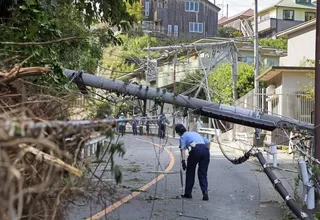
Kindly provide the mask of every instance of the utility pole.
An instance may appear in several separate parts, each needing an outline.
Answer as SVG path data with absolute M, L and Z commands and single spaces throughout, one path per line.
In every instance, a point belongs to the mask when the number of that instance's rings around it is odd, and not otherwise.
M 226 16 L 228 19 L 228 14 L 229 8 L 227 3 L 227 7 Z
M 83 73 L 79 74 L 79 71 L 64 69 L 64 73 L 69 79 L 73 79 L 73 83 L 106 90 L 122 94 L 134 96 L 140 99 L 147 99 L 152 100 L 156 97 L 160 97 L 164 103 L 174 104 L 177 106 L 183 107 L 191 109 L 195 109 L 195 113 L 201 115 L 230 122 L 271 131 L 278 127 L 277 125 L 281 123 L 284 129 L 288 128 L 284 125 L 287 125 L 291 128 L 293 124 L 298 128 L 302 129 L 313 130 L 314 128 L 313 124 L 299 121 L 294 119 L 287 119 L 273 115 L 265 114 L 260 114 L 252 110 L 236 107 L 190 97 L 183 95 L 174 95 L 164 89 L 158 89 L 147 86 L 138 85 L 134 84 L 106 78 L 87 73 Z
M 147 52 L 148 50 L 147 55 L 147 68 L 146 66 L 147 69 L 145 78 L 146 84 L 147 86 L 148 84 L 148 76 L 150 72 L 150 67 L 149 69 L 150 65 L 150 45 L 148 42 L 148 48 Z
M 315 158 L 320 159 L 320 108 L 320 86 L 319 88 L 320 80 L 320 1 L 317 5 L 316 26 L 316 49 L 315 54 L 316 52 L 315 71 L 315 82 L 314 86 L 315 90 L 315 111 L 314 109 L 315 115 L 314 125 L 315 127 Z
M 232 64 L 232 80 L 233 100 L 233 104 L 235 107 L 235 103 L 238 98 L 237 89 L 236 84 L 237 86 L 238 74 L 238 55 L 234 44 L 230 49 L 231 60 Z M 236 140 L 236 125 L 234 124 L 232 131 L 232 140 Z
M 175 50 L 173 65 L 173 92 L 175 96 L 176 94 L 176 72 L 177 56 L 177 51 Z M 173 114 L 172 112 L 173 120 L 173 132 L 172 134 L 174 138 L 175 136 L 175 128 L 174 130 L 175 122 L 175 113 L 176 107 L 175 109 L 175 104 L 173 104 Z
M 238 98 L 237 89 L 236 85 L 238 78 L 238 55 L 236 50 L 233 45 L 233 47 L 231 47 L 231 53 L 232 71 L 232 77 L 233 81 L 232 85 L 233 95 L 233 106 Z
M 259 91 L 259 83 L 257 80 L 257 79 L 259 75 L 259 54 L 258 29 L 258 0 L 255 0 L 254 20 L 254 64 L 255 72 L 254 91 L 254 108 L 257 109 L 258 109 L 259 101 L 259 95 L 258 97 Z

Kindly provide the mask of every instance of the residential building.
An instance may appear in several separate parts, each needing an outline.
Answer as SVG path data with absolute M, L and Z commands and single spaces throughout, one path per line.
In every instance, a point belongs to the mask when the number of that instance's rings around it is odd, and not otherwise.
M 280 115 L 296 119 L 297 120 L 312 123 L 312 112 L 314 109 L 314 101 L 306 97 L 305 88 L 312 88 L 314 85 L 314 79 L 310 77 L 310 73 L 314 73 L 315 70 L 313 66 L 305 66 L 304 61 L 307 59 L 314 60 L 315 58 L 316 21 L 313 19 L 290 28 L 277 34 L 277 37 L 288 38 L 288 55 L 280 58 L 280 66 L 274 65 L 259 75 L 258 80 L 266 84 L 268 88 L 262 89 L 258 95 L 260 101 L 258 105 L 258 108 L 262 109 L 269 114 Z M 253 108 L 254 98 L 254 91 L 252 91 L 236 101 L 236 106 L 246 108 Z M 283 145 L 287 143 L 287 139 L 285 135 L 281 130 L 278 129 L 271 133 L 269 140 L 277 144 Z M 236 126 L 236 132 L 243 132 L 244 129 L 240 126 Z
M 199 39 L 205 37 L 211 37 L 216 36 L 218 25 L 218 13 L 221 9 L 208 0 L 159 0 L 141 0 L 141 4 L 143 5 L 145 18 L 142 26 L 145 31 L 160 32 L 172 37 L 177 37 L 189 39 Z
M 239 31 L 246 37 L 253 37 L 253 31 L 247 19 L 251 18 L 254 14 L 254 10 L 252 9 L 248 9 L 231 17 L 223 17 L 218 21 L 218 25 L 222 27 L 231 27 Z
M 258 12 L 258 31 L 260 37 L 274 37 L 277 33 L 299 24 L 313 19 L 316 17 L 316 6 L 309 0 L 280 0 L 279 2 L 270 7 L 264 9 Z M 254 31 L 254 17 L 250 18 L 250 20 Z
M 299 66 L 304 65 L 305 60 L 307 59 L 311 60 L 315 60 L 315 56 L 316 34 L 316 19 L 314 19 L 300 24 L 281 32 L 277 34 L 277 37 L 284 38 L 288 39 L 287 50 L 288 48 L 288 55 L 280 59 L 280 66 Z M 305 42 L 307 43 L 300 43 Z

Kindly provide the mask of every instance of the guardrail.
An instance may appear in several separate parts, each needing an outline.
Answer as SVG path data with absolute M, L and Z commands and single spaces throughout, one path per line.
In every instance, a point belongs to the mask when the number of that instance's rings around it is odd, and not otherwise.
M 98 136 L 100 137 L 93 138 L 86 142 L 84 147 L 81 152 L 81 158 L 83 159 L 91 156 L 96 153 L 98 146 L 99 143 L 103 144 L 103 145 L 108 142 L 109 142 L 108 138 L 105 136 Z
M 264 151 L 267 152 L 267 159 L 270 159 L 270 154 L 273 158 L 273 167 L 277 168 L 277 145 L 273 143 L 268 143 L 264 142 Z

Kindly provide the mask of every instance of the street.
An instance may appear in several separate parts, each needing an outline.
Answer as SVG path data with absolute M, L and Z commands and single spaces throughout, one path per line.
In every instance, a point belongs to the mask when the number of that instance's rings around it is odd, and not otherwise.
M 239 219 L 243 220 L 264 219 L 273 220 L 282 219 L 282 215 L 281 204 L 278 203 L 279 197 L 264 174 L 258 171 L 249 163 L 245 163 L 241 165 L 234 165 L 227 161 L 221 153 L 218 147 L 211 147 L 211 159 L 208 172 L 209 190 L 209 201 L 202 201 L 202 195 L 197 178 L 195 184 L 193 192 L 193 199 L 180 199 L 181 192 L 180 169 L 180 154 L 177 139 L 161 140 L 166 149 L 160 148 L 160 143 L 160 139 L 155 137 L 133 136 L 128 134 L 119 139 L 123 141 L 126 148 L 126 153 L 124 157 L 116 159 L 116 163 L 120 165 L 123 175 L 123 181 L 117 188 L 117 196 L 107 201 L 99 202 L 91 202 L 90 206 L 78 207 L 68 214 L 70 219 L 99 219 L 118 219 L 122 220 L 149 219 L 212 219 L 216 220 Z M 106 181 L 113 182 L 109 172 L 102 178 Z M 166 169 L 165 175 L 159 175 Z M 268 200 L 265 199 L 267 194 Z M 117 203 L 120 199 L 124 199 Z

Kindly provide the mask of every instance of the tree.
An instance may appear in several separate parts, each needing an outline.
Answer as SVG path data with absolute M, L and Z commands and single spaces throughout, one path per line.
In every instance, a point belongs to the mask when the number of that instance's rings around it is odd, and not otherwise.
M 232 27 L 218 27 L 218 32 L 217 36 L 219 37 L 226 38 L 232 38 L 241 37 L 243 36 L 241 32 L 236 29 Z
M 123 30 L 128 30 L 134 22 L 138 20 L 135 5 L 132 5 L 137 0 L 81 0 L 77 1 L 69 0 L 21 0 L 17 1 L 0 1 L 0 7 L 1 11 L 6 17 L 2 18 L 0 24 L 0 29 L 1 33 L 0 40 L 0 48 L 1 52 L 0 57 L 2 61 L 8 58 L 17 57 L 12 61 L 19 63 L 32 54 L 32 57 L 24 64 L 25 66 L 50 65 L 56 71 L 62 67 L 77 69 L 83 69 L 91 72 L 95 71 L 99 60 L 102 56 L 102 49 L 112 43 L 118 44 L 122 41 L 115 36 L 111 28 L 116 27 Z M 132 6 L 131 11 L 127 11 L 128 4 Z M 98 23 L 106 24 L 101 27 L 97 26 Z M 51 42 L 47 43 L 38 44 L 39 42 Z
M 307 85 L 301 85 L 302 92 L 303 90 L 304 92 L 304 97 L 309 100 L 315 101 L 315 90 L 314 86 L 315 72 L 309 72 L 311 73 L 307 73 L 307 76 L 314 80 Z M 315 60 L 307 59 L 303 59 L 301 63 L 301 66 L 310 67 L 315 67 Z
M 103 66 L 109 69 L 112 74 L 109 74 L 110 77 L 116 77 L 127 74 L 127 73 L 131 72 L 135 69 L 140 67 L 140 65 L 145 63 L 147 58 L 148 52 L 144 50 L 148 45 L 152 47 L 161 45 L 157 38 L 144 34 L 139 35 L 135 34 L 136 35 L 128 34 L 119 35 L 119 39 L 124 43 L 120 45 L 111 46 L 105 49 L 103 60 Z M 159 57 L 159 52 L 150 52 L 150 58 L 155 59 Z
M 287 50 L 287 39 L 280 38 L 276 39 L 268 38 L 263 38 L 259 39 L 259 45 L 261 46 L 265 46 L 279 49 L 286 50 Z
M 232 67 L 230 63 L 223 63 L 215 69 L 215 71 L 210 73 L 208 78 L 209 82 L 209 87 L 212 88 L 212 101 L 225 104 L 232 104 L 233 101 L 232 96 Z M 236 87 L 237 87 L 237 92 L 239 97 L 243 96 L 254 88 L 254 66 L 246 63 L 240 63 L 238 66 L 238 79 Z

